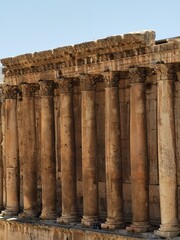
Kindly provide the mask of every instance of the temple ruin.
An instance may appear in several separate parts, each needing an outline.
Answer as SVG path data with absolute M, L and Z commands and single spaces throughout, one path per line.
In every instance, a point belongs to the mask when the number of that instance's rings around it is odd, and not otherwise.
M 1 146 L 0 171 L 0 207 L 2 211 L 0 221 L 0 239 L 12 240 L 17 239 L 55 240 L 60 239 L 74 240 L 115 239 L 132 239 L 142 237 L 142 233 L 152 232 L 158 237 L 173 238 L 180 234 L 179 222 L 180 218 L 180 37 L 155 41 L 155 31 L 144 31 L 109 37 L 90 42 L 22 55 L 16 57 L 1 59 L 3 67 L 4 81 L 0 87 L 1 100 L 0 105 L 1 110 L 0 127 Z M 101 231 L 93 228 L 101 226 Z M 121 229 L 128 234 L 121 234 Z

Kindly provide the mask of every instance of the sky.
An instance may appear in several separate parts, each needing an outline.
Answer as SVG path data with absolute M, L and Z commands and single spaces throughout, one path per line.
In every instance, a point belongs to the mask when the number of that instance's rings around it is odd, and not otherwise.
M 180 0 L 75 0 L 0 0 L 0 59 L 10 57 L 27 53 L 31 53 L 79 43 L 95 40 L 109 36 L 122 34 L 144 30 L 156 30 L 156 40 L 173 37 L 180 36 Z

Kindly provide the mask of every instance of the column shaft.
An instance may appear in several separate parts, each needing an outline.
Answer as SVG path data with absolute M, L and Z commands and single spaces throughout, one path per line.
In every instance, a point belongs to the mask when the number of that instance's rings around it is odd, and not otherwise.
M 23 212 L 19 216 L 23 218 L 36 217 L 38 213 L 37 204 L 37 172 L 36 141 L 36 137 L 35 108 L 35 101 L 34 97 L 36 84 L 24 83 L 21 84 L 22 96 L 22 104 L 21 113 L 24 121 L 22 127 L 23 131 L 22 136 L 22 145 L 23 177 L 23 201 L 24 207 Z
M 2 109 L 3 105 L 2 100 L 2 90 L 0 87 L 0 99 L 1 97 L 0 102 L 0 140 L 1 144 L 0 151 L 0 210 L 4 209 L 3 208 L 3 153 L 2 149 L 3 135 L 2 119 L 3 118 L 2 116 L 3 112 Z
M 175 148 L 175 138 L 173 105 L 173 80 L 168 80 L 168 75 L 166 75 L 164 81 L 162 78 L 158 82 L 157 95 L 158 117 L 158 149 L 159 171 L 159 179 L 160 199 L 161 221 L 161 225 L 159 230 L 155 232 L 157 236 L 158 235 L 162 237 L 173 237 L 177 236 L 180 232 L 177 217 L 177 188 L 176 171 Z
M 111 73 L 106 73 L 105 76 L 106 85 L 105 92 L 105 148 L 106 170 L 106 181 L 107 203 L 107 218 L 106 223 L 101 225 L 104 228 L 115 229 L 120 227 L 123 221 L 122 194 L 122 190 L 121 167 L 121 155 L 120 132 L 120 123 L 119 100 L 119 95 L 118 82 L 115 78 L 115 76 L 111 76 Z
M 149 220 L 149 205 L 148 182 L 148 175 L 147 152 L 147 147 L 146 124 L 146 102 L 145 91 L 144 74 L 143 69 L 132 69 L 130 73 L 132 74 L 132 82 L 130 92 L 130 145 L 131 167 L 131 178 L 132 200 L 132 209 L 133 219 L 132 224 L 127 230 L 139 232 L 146 232 L 150 227 L 148 222 Z
M 75 141 L 74 124 L 73 101 L 72 84 L 72 80 L 65 79 L 61 79 L 60 82 L 60 133 L 61 151 L 60 149 L 61 155 L 61 167 L 62 199 L 62 216 L 58 220 L 58 222 L 63 222 L 67 223 L 77 221 L 76 196 L 76 170 L 75 147 Z
M 41 163 L 42 161 L 41 169 L 42 191 L 42 210 L 41 219 L 56 219 L 56 172 L 55 149 L 55 142 L 54 109 L 54 82 L 50 80 L 40 81 L 41 99 Z
M 19 209 L 19 176 L 18 155 L 18 146 L 17 125 L 17 98 L 16 100 L 17 87 L 13 86 L 5 86 L 4 90 L 6 99 L 5 102 L 5 134 L 6 134 L 5 138 L 6 160 L 6 208 L 4 212 L 5 215 L 15 215 L 18 213 Z
M 97 144 L 96 129 L 95 106 L 95 92 L 93 88 L 88 90 L 82 91 L 82 129 L 82 164 L 83 186 L 83 216 L 82 223 L 88 226 L 92 225 L 98 218 L 98 195 L 97 164 Z M 89 76 L 85 76 L 85 86 L 87 83 L 87 89 L 90 83 L 86 82 L 86 77 L 89 78 Z M 92 82 L 90 85 L 95 83 Z M 86 90 L 86 85 L 85 88 Z

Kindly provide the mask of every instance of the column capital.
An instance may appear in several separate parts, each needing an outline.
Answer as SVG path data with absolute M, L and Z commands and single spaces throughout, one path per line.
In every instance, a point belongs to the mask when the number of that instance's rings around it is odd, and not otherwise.
M 16 99 L 17 97 L 17 95 L 19 91 L 18 86 L 14 85 L 4 85 L 3 90 L 3 94 L 5 99 Z
M 98 82 L 98 81 L 101 77 L 100 75 L 94 74 L 83 74 L 79 76 L 81 89 L 83 91 L 94 91 L 96 86 L 96 82 Z
M 63 77 L 59 79 L 57 83 L 58 83 L 60 94 L 63 93 L 72 93 L 73 91 L 73 86 L 74 86 L 73 82 L 73 78 Z
M 20 89 L 24 97 L 34 97 L 35 95 L 35 93 L 38 89 L 39 91 L 39 84 L 35 83 L 28 83 L 24 82 L 20 84 Z
M 146 79 L 146 77 L 148 73 L 149 68 L 145 67 L 131 67 L 133 68 L 129 68 L 129 76 L 131 84 L 140 83 L 144 83 Z
M 171 80 L 175 80 L 176 78 L 176 73 L 175 68 L 173 64 L 157 64 L 155 65 L 153 70 L 157 77 L 157 81 Z
M 105 87 L 107 88 L 114 87 L 118 87 L 119 81 L 119 72 L 107 71 L 105 72 L 103 72 L 102 75 L 104 77 Z
M 57 84 L 52 80 L 40 80 L 39 82 L 40 88 L 40 92 L 41 96 L 54 96 L 54 90 L 57 86 Z
M 118 78 L 121 80 L 122 79 L 129 79 L 130 75 L 129 77 L 129 71 L 118 71 L 117 74 L 118 74 Z

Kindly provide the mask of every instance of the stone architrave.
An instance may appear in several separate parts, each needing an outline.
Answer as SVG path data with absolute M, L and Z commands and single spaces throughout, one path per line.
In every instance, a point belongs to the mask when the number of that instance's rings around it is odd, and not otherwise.
M 129 231 L 140 232 L 146 232 L 150 230 L 149 219 L 149 210 L 148 175 L 147 148 L 146 121 L 146 106 L 145 85 L 146 69 L 142 67 L 137 68 L 132 68 L 129 70 L 129 74 L 131 82 L 130 95 L 130 147 L 131 169 L 131 179 L 132 201 L 132 225 L 126 229 Z
M 38 212 L 37 199 L 37 159 L 36 138 L 36 134 L 35 111 L 35 93 L 38 87 L 38 85 L 34 83 L 22 83 L 20 86 L 22 93 L 22 97 L 21 112 L 23 121 L 23 125 L 21 126 L 22 136 L 22 149 L 23 173 L 23 212 L 19 214 L 19 217 L 24 218 L 32 218 L 37 217 Z
M 173 70 L 171 66 L 167 66 L 163 64 L 160 64 L 156 66 L 155 70 L 157 74 L 157 100 L 158 118 L 157 122 L 158 126 L 158 152 L 159 174 L 159 179 L 160 201 L 161 223 L 159 230 L 155 231 L 155 234 L 161 237 L 168 238 L 172 238 L 178 236 L 180 232 L 177 215 L 177 181 L 176 170 L 175 147 L 175 133 L 173 105 L 173 88 L 174 80 Z
M 114 229 L 121 228 L 123 221 L 123 208 L 122 204 L 123 200 L 122 193 L 122 186 L 121 163 L 121 150 L 120 137 L 121 139 L 120 132 L 120 120 L 119 97 L 119 92 L 118 83 L 119 81 L 117 73 L 109 72 L 104 72 L 103 74 L 105 82 L 105 148 L 106 170 L 106 184 L 107 206 L 107 216 L 106 223 L 102 224 L 102 228 Z
M 6 159 L 5 158 L 6 164 L 6 206 L 5 211 L 2 211 L 3 215 L 8 215 L 10 216 L 17 215 L 19 211 L 19 172 L 18 151 L 18 143 L 17 116 L 17 96 L 18 90 L 17 86 L 5 85 L 3 89 L 3 91 L 5 99 L 5 135 L 6 135 L 5 139 Z
M 77 221 L 76 195 L 77 194 L 76 187 L 76 169 L 75 146 L 75 139 L 74 124 L 73 101 L 73 79 L 69 78 L 61 78 L 58 83 L 59 83 L 60 97 L 60 141 L 61 145 L 60 149 L 61 157 L 61 177 L 62 199 L 62 212 L 61 217 L 57 219 L 57 222 L 62 223 L 69 223 Z
M 41 104 L 41 164 L 41 170 L 42 192 L 42 212 L 40 218 L 50 220 L 56 219 L 56 171 L 55 148 L 55 131 L 54 108 L 54 91 L 55 85 L 54 81 L 50 80 L 43 80 L 39 82 L 40 86 Z
M 82 224 L 87 226 L 91 226 L 94 222 L 98 220 L 98 190 L 97 167 L 97 138 L 95 105 L 95 83 L 94 76 L 88 75 L 80 75 L 80 81 L 82 93 L 81 97 L 82 97 L 81 109 L 82 113 L 81 117 L 82 125 L 82 168 L 83 190 L 83 213 Z

